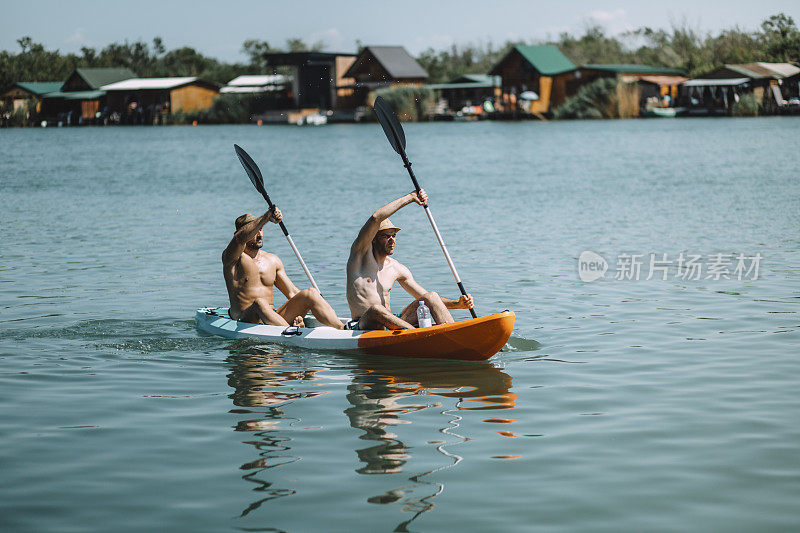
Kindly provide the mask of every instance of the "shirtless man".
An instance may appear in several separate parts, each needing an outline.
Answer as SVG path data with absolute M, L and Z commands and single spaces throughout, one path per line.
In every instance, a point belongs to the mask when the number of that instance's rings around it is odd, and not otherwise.
M 289 279 L 281 261 L 276 255 L 262 251 L 263 239 L 263 227 L 269 220 L 277 224 L 283 218 L 280 211 L 275 207 L 258 218 L 248 212 L 235 220 L 236 232 L 222 255 L 224 277 L 230 300 L 230 317 L 241 322 L 287 326 L 291 325 L 303 326 L 302 317 L 310 310 L 314 316 L 324 324 L 341 330 L 343 326 L 332 308 L 322 297 L 316 289 L 311 288 L 300 291 Z M 275 309 L 273 290 L 273 284 L 289 299 L 281 308 Z
M 347 265 L 347 298 L 354 322 L 358 318 L 357 330 L 384 329 L 413 329 L 418 323 L 416 311 L 420 300 L 424 301 L 431 311 L 433 319 L 437 324 L 453 322 L 453 318 L 448 309 L 468 309 L 474 307 L 471 295 L 462 296 L 457 300 L 441 297 L 436 293 L 427 291 L 415 281 L 409 269 L 389 256 L 394 253 L 397 233 L 400 229 L 391 223 L 388 217 L 411 202 L 426 206 L 428 197 L 423 189 L 418 193 L 412 192 L 382 207 L 373 213 L 361 229 L 352 245 Z M 415 300 L 403 310 L 399 317 L 390 312 L 390 291 L 396 280 Z

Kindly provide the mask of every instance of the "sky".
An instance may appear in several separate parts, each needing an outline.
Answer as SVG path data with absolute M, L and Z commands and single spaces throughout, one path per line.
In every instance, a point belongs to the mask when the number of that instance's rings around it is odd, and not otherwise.
M 307 42 L 324 41 L 326 51 L 355 52 L 357 39 L 365 45 L 401 45 L 415 55 L 428 48 L 441 49 L 454 44 L 502 43 L 508 40 L 542 41 L 566 31 L 578 35 L 590 24 L 600 24 L 612 35 L 645 26 L 668 29 L 672 24 L 688 23 L 693 28 L 714 33 L 733 26 L 754 30 L 770 15 L 784 12 L 800 24 L 800 3 L 796 0 L 729 0 L 725 2 L 686 0 L 652 2 L 580 0 L 556 2 L 509 0 L 461 0 L 457 1 L 413 0 L 396 1 L 382 0 L 282 0 L 232 0 L 211 2 L 204 0 L 140 0 L 133 2 L 86 0 L 0 0 L 0 49 L 18 53 L 17 39 L 27 35 L 47 49 L 78 53 L 83 46 L 99 49 L 113 42 L 144 40 L 150 44 L 156 35 L 162 38 L 167 49 L 189 46 L 206 55 L 228 62 L 245 61 L 241 44 L 248 39 L 266 40 L 272 47 L 283 47 L 288 38 L 299 37 Z

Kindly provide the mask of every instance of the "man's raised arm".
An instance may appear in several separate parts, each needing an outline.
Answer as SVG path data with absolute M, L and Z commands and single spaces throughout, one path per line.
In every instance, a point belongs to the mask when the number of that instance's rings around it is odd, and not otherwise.
M 376 235 L 382 221 L 386 219 L 403 207 L 411 203 L 416 203 L 423 206 L 427 204 L 428 197 L 424 190 L 420 190 L 420 192 L 412 192 L 401 197 L 385 205 L 374 212 L 361 229 L 351 247 L 351 252 L 368 249 L 371 245 L 372 241 Z
M 247 242 L 253 239 L 267 222 L 271 221 L 277 223 L 281 220 L 282 216 L 280 210 L 274 207 L 261 216 L 245 224 L 236 231 L 230 243 L 223 252 L 222 257 L 223 264 L 227 265 L 232 263 L 239 259 L 245 248 Z

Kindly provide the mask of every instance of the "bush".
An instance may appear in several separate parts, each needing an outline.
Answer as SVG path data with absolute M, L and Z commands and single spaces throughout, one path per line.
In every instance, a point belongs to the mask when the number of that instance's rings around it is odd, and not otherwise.
M 580 88 L 576 94 L 568 99 L 560 106 L 554 110 L 553 115 L 555 119 L 595 119 L 612 118 L 617 116 L 617 78 L 600 78 Z
M 425 87 L 401 86 L 402 87 L 387 88 L 376 90 L 374 95 L 383 97 L 395 111 L 400 120 L 407 121 L 417 121 L 426 119 L 434 106 L 435 102 L 433 90 Z
M 749 94 L 740 95 L 739 101 L 734 103 L 732 110 L 732 114 L 739 117 L 758 116 L 760 109 L 760 105 L 753 93 L 747 93 Z

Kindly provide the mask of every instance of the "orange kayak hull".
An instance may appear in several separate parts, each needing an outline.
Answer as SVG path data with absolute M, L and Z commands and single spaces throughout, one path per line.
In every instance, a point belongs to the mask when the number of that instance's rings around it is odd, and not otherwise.
M 366 331 L 358 337 L 358 350 L 365 353 L 403 357 L 448 359 L 480 361 L 488 359 L 497 353 L 507 342 L 512 332 L 515 321 L 515 314 L 509 310 L 501 313 L 456 322 L 409 330 L 398 330 Z

